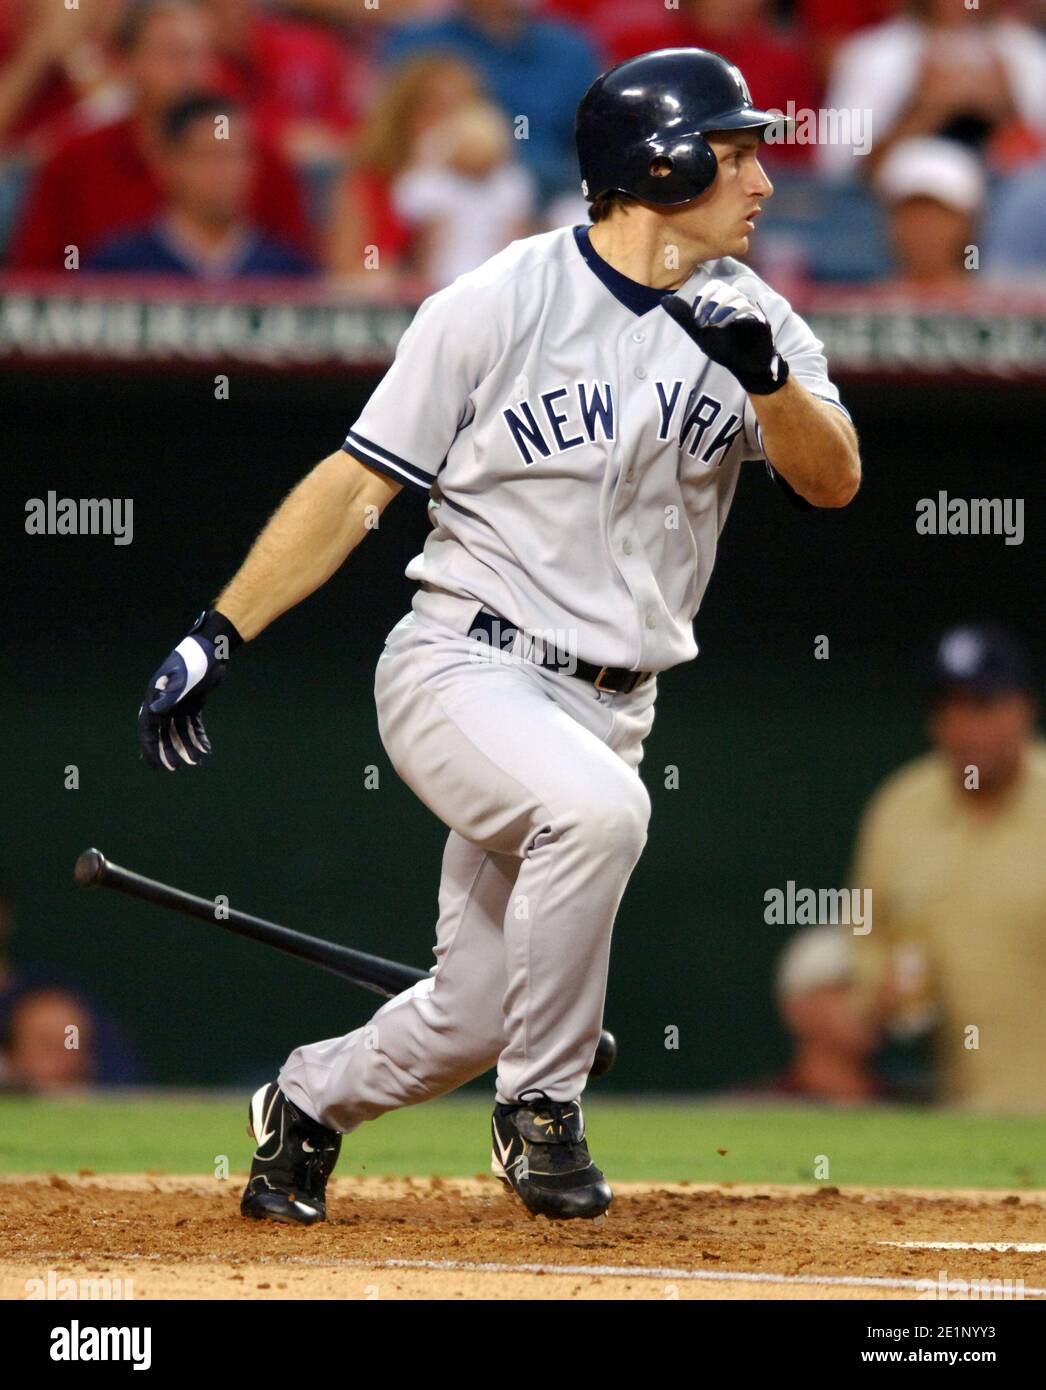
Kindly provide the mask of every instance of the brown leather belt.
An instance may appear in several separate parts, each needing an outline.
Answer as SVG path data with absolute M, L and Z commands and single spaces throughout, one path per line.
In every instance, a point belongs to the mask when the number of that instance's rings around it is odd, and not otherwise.
M 633 671 L 616 667 L 598 666 L 562 652 L 527 634 L 505 619 L 480 607 L 472 621 L 467 635 L 477 640 L 485 640 L 503 652 L 511 648 L 517 635 L 521 635 L 530 649 L 525 655 L 537 664 L 564 672 L 592 684 L 600 692 L 629 694 L 652 676 L 653 672 Z

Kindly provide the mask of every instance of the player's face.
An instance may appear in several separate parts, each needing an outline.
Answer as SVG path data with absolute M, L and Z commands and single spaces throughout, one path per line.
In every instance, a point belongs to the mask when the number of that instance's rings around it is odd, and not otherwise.
M 708 137 L 708 142 L 717 158 L 718 166 L 716 179 L 708 191 L 681 211 L 680 222 L 683 229 L 709 248 L 705 258 L 724 255 L 743 256 L 748 252 L 749 239 L 761 210 L 761 202 L 773 194 L 773 186 L 759 162 L 761 138 L 757 131 L 719 132 Z
M 965 777 L 967 767 L 977 767 L 979 786 L 987 791 L 1007 784 L 1018 767 L 1023 749 L 1034 727 L 1035 706 L 1027 696 L 1017 693 L 987 697 L 958 692 L 940 701 L 931 718 L 931 735 L 936 746 L 960 776 Z

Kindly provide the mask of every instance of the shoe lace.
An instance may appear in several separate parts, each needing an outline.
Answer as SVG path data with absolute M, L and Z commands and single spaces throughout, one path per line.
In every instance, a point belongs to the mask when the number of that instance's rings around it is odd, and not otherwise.
M 567 1145 L 572 1150 L 580 1148 L 583 1141 L 575 1138 L 572 1130 L 568 1131 L 563 1124 L 566 1116 L 575 1110 L 576 1103 L 572 1101 L 554 1101 L 542 1090 L 536 1088 L 519 1093 L 519 1104 L 511 1108 L 515 1109 L 525 1108 L 531 1109 L 539 1120 L 547 1119 L 551 1121 L 548 1136 L 544 1142 Z M 536 1097 L 537 1104 L 534 1100 L 527 1097 Z

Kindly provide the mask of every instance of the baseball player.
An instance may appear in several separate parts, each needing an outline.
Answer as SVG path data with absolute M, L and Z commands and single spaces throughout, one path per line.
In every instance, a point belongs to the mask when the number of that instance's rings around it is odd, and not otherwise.
M 650 801 L 638 771 L 662 673 L 697 654 L 692 628 L 743 461 L 762 459 L 796 496 L 815 506 L 845 506 L 861 475 L 856 437 L 815 337 L 787 303 L 739 261 L 771 185 L 759 163 L 761 136 L 777 117 L 754 108 L 742 74 L 718 54 L 673 48 L 630 59 L 599 77 L 578 106 L 576 143 L 592 223 L 521 239 L 425 301 L 400 343 L 394 362 L 338 450 L 317 466 L 282 503 L 231 582 L 154 675 L 139 716 L 145 758 L 167 771 L 194 766 L 210 751 L 200 711 L 234 651 L 329 578 L 403 488 L 427 497 L 432 530 L 405 573 L 418 584 L 411 610 L 392 628 L 377 664 L 375 694 L 380 738 L 397 773 L 450 829 L 443 858 L 433 972 L 348 1035 L 299 1047 L 249 1104 L 257 1150 L 241 1206 L 246 1216 L 310 1223 L 325 1218 L 325 1188 L 345 1133 L 387 1111 L 446 1093 L 497 1064 L 492 1165 L 532 1212 L 554 1218 L 597 1218 L 611 1203 L 611 1189 L 588 1151 L 580 1098 L 600 1034 L 614 914 L 646 840 Z

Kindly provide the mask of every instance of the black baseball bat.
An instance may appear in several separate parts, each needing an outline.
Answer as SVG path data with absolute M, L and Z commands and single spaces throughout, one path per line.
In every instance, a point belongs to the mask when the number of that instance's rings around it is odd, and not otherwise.
M 214 902 L 144 876 L 108 861 L 98 849 L 88 849 L 78 857 L 74 871 L 75 882 L 80 888 L 106 887 L 200 920 L 268 946 L 328 970 L 360 986 L 390 998 L 426 978 L 428 972 L 303 933 L 229 907 L 219 916 Z M 602 1031 L 590 1074 L 594 1078 L 607 1074 L 616 1060 L 617 1044 L 611 1032 Z

